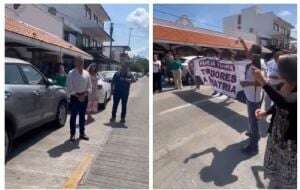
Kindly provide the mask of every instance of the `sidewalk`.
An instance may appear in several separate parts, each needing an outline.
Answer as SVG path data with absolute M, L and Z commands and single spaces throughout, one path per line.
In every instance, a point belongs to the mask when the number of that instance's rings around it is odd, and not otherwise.
M 79 187 L 84 189 L 89 188 L 99 188 L 110 189 L 114 188 L 121 189 L 144 189 L 148 188 L 149 170 L 149 136 L 148 107 L 149 109 L 148 100 L 148 78 L 143 78 L 135 84 L 134 88 L 136 89 L 129 99 L 128 105 L 127 116 L 125 126 L 119 123 L 111 124 L 108 123 L 104 124 L 113 128 L 109 138 L 103 149 L 100 152 L 90 168 L 88 174 Z M 118 115 L 116 119 L 120 119 Z
M 36 188 L 42 189 L 47 188 L 64 188 L 65 184 L 78 168 L 79 165 L 87 158 L 93 159 L 97 154 L 97 150 L 102 150 L 102 145 L 106 142 L 112 128 L 105 127 L 103 123 L 109 119 L 110 113 L 107 109 L 94 116 L 95 121 L 86 126 L 86 132 L 90 139 L 89 141 L 82 141 L 77 140 L 74 144 L 69 141 L 69 116 L 65 126 L 59 129 L 56 129 L 50 126 L 42 126 L 37 130 L 26 135 L 22 138 L 14 149 L 12 157 L 6 164 L 5 171 L 5 184 L 6 188 L 18 189 L 19 188 L 27 188 L 31 189 Z M 77 130 L 76 139 L 78 139 L 79 134 Z M 108 107 L 112 107 L 109 102 Z

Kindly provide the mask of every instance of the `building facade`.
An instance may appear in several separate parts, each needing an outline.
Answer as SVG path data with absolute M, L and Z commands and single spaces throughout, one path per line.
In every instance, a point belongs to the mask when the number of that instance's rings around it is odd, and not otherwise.
M 229 16 L 223 18 L 223 27 L 224 33 L 231 35 L 240 36 L 246 39 L 253 41 L 263 46 L 268 47 L 272 49 L 289 49 L 289 43 L 291 39 L 291 30 L 293 27 L 290 23 L 279 17 L 272 12 L 262 12 L 258 5 L 243 9 L 242 9 L 240 14 Z
M 74 45 L 64 40 L 64 22 L 63 18 L 55 17 L 40 5 L 32 4 L 5 4 L 5 56 L 23 59 L 32 63 L 40 69 L 47 77 L 52 77 L 57 70 L 58 66 L 59 65 L 54 63 L 64 63 L 63 57 L 68 56 L 73 58 L 79 56 L 87 60 L 93 60 L 92 56 Z
M 92 62 L 98 64 L 105 64 L 110 62 L 109 57 L 103 55 L 103 43 L 112 40 L 109 34 L 104 30 L 104 26 L 105 22 L 110 22 L 110 17 L 104 9 L 100 4 L 48 4 L 43 6 L 43 8 L 48 10 L 53 16 L 58 18 L 62 18 L 64 22 L 63 30 L 64 40 L 65 40 L 90 54 L 94 57 L 93 61 L 87 61 L 88 64 Z M 70 62 L 73 60 L 68 57 L 64 57 L 66 62 Z
M 103 51 L 103 42 L 108 42 L 113 39 L 104 29 L 105 22 L 110 22 L 110 17 L 100 4 L 7 4 L 5 8 L 5 14 L 7 18 L 11 18 L 17 21 L 24 22 L 25 25 L 30 25 L 32 29 L 43 30 L 44 33 L 49 33 L 49 35 L 53 35 L 64 43 L 65 42 L 71 44 L 68 46 L 79 49 L 89 54 L 89 59 L 85 59 L 86 66 L 91 63 L 102 64 L 112 64 L 108 56 L 104 56 Z M 11 49 L 12 43 L 10 39 L 5 40 L 11 44 L 6 44 L 6 54 L 16 57 L 15 54 L 20 54 L 19 58 L 31 61 L 33 56 L 36 56 L 35 60 L 43 58 L 48 62 L 58 62 L 63 63 L 67 66 L 67 70 L 72 68 L 75 57 L 73 54 L 62 53 L 61 51 L 55 52 L 51 52 L 51 55 L 45 57 L 45 50 L 38 49 L 34 52 L 28 50 L 27 46 L 16 44 L 19 46 L 13 45 L 15 49 Z M 54 53 L 57 56 L 53 56 Z

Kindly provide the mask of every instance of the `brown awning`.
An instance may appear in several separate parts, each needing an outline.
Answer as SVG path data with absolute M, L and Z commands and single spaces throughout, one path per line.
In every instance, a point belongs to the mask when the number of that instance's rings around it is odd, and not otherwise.
M 87 53 L 73 45 L 65 41 L 59 37 L 53 34 L 36 27 L 33 26 L 21 21 L 17 21 L 17 20 L 11 18 L 5 17 L 5 27 L 6 37 L 12 38 L 18 40 L 18 41 L 22 41 L 21 37 L 20 36 L 24 38 L 25 36 L 24 42 L 26 42 L 30 44 L 38 45 L 39 44 L 45 48 L 45 45 L 50 45 L 46 47 L 48 47 L 52 50 L 58 50 L 62 52 L 63 53 L 74 56 L 81 56 L 82 58 L 91 60 L 94 58 L 89 54 Z
M 174 27 L 159 25 L 154 25 L 154 29 L 153 34 L 154 38 L 153 41 L 159 43 L 159 42 L 164 43 L 183 44 L 181 45 L 199 46 L 217 48 L 234 49 L 239 50 L 243 50 L 243 45 L 239 42 L 238 38 L 236 38 L 214 33 L 214 32 L 208 33 L 210 32 L 201 32 L 199 29 L 198 31 L 194 30 L 182 29 Z M 262 47 L 264 53 L 268 53 L 271 51 L 266 48 Z M 250 48 L 253 43 L 249 42 L 246 42 L 248 48 Z

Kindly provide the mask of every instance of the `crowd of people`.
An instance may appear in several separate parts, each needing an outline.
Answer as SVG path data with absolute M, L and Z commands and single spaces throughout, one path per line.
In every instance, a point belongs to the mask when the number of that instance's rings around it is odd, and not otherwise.
M 265 118 L 269 124 L 268 129 L 268 137 L 264 160 L 265 173 L 270 179 L 270 188 L 297 188 L 297 58 L 296 54 L 280 51 L 275 51 L 272 58 L 267 61 L 263 60 L 262 48 L 258 45 L 252 45 L 249 50 L 244 40 L 239 39 L 245 50 L 243 53 L 236 54 L 229 50 L 223 51 L 220 53 L 212 51 L 201 56 L 212 57 L 218 57 L 221 59 L 236 61 L 237 60 L 247 60 L 252 63 L 246 67 L 244 80 L 240 81 L 246 100 L 249 127 L 246 134 L 249 138 L 249 143 L 241 149 L 243 154 L 257 154 L 259 149 L 260 132 L 258 120 Z M 153 67 L 154 75 L 154 91 L 162 91 L 162 77 L 166 72 L 166 68 L 173 73 L 175 89 L 182 89 L 181 72 L 182 66 L 179 58 L 170 52 L 165 56 L 166 63 L 165 69 L 156 55 L 154 55 Z M 193 65 L 188 65 L 189 72 L 192 76 L 198 90 L 202 82 L 199 77 L 194 75 Z M 217 94 L 216 90 L 213 95 Z
M 89 140 L 89 138 L 86 134 L 85 129 L 85 125 L 90 122 L 94 120 L 91 114 L 97 113 L 98 109 L 98 96 L 97 89 L 98 91 L 97 64 L 90 64 L 85 70 L 84 67 L 83 60 L 79 57 L 77 57 L 74 62 L 74 68 L 68 72 L 68 75 L 64 70 L 63 65 L 59 65 L 57 73 L 53 79 L 55 84 L 66 88 L 67 93 L 69 101 L 70 117 L 70 141 L 75 141 L 76 127 L 76 119 L 79 114 L 79 139 L 85 140 Z M 126 114 L 128 97 L 129 97 L 130 87 L 131 83 L 135 80 L 133 76 L 129 70 L 129 65 L 125 63 L 126 64 L 122 64 L 120 71 L 116 72 L 112 80 L 111 85 L 111 89 L 113 97 L 113 106 L 110 122 L 116 122 L 116 115 L 117 109 L 121 99 L 122 104 L 121 123 L 125 123 Z
M 170 80 L 172 77 L 175 89 L 181 89 L 183 88 L 182 79 L 182 68 L 183 68 L 182 64 L 182 60 L 175 54 L 171 52 L 168 52 L 164 60 L 164 64 L 161 63 L 161 60 L 158 59 L 158 55 L 154 54 L 153 57 L 153 89 L 155 93 L 157 91 L 162 92 L 163 83 L 165 82 L 165 79 L 169 79 L 169 83 L 171 83 Z

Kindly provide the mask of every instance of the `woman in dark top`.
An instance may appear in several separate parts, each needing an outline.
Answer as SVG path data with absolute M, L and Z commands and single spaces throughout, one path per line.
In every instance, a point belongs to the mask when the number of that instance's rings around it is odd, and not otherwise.
M 280 89 L 279 91 L 276 90 L 269 85 L 259 69 L 253 67 L 253 72 L 256 80 L 263 88 L 275 104 L 267 111 L 263 111 L 259 109 L 256 112 L 256 117 L 260 119 L 271 113 L 272 115 L 271 123 L 269 129 L 269 136 L 268 138 L 264 161 L 264 166 L 266 170 L 266 174 L 270 179 L 270 188 L 297 188 L 297 55 L 285 55 L 280 57 L 278 66 L 279 74 L 283 80 L 283 83 L 279 85 Z

